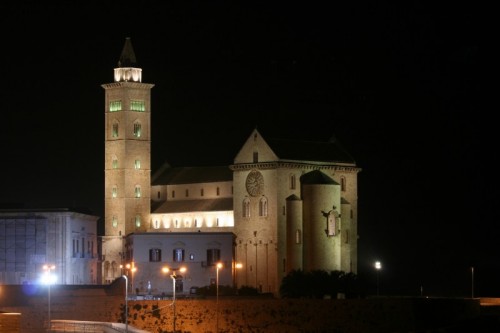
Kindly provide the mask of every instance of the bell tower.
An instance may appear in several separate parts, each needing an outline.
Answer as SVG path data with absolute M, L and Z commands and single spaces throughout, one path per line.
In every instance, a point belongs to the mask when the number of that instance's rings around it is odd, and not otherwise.
M 124 46 L 118 63 L 118 67 L 114 69 L 114 82 L 101 85 L 105 90 L 105 161 L 104 165 L 105 179 L 105 235 L 102 242 L 103 266 L 103 283 L 108 283 L 121 276 L 120 266 L 128 260 L 124 246 L 124 237 L 130 233 L 146 231 L 150 222 L 150 197 L 151 175 L 150 155 L 151 139 L 150 132 L 151 106 L 150 97 L 153 84 L 142 83 L 142 69 L 137 66 L 135 55 L 130 38 L 126 38 Z

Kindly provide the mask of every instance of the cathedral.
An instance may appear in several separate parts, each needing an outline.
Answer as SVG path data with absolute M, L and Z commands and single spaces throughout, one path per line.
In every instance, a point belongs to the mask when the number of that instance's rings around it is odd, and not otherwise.
M 101 85 L 105 91 L 105 217 L 105 233 L 102 237 L 102 282 L 109 283 L 125 275 L 134 294 L 145 295 L 188 291 L 192 288 L 213 284 L 252 287 L 263 293 L 278 295 L 281 281 L 291 270 L 336 270 L 357 273 L 357 175 L 360 171 L 351 155 L 334 139 L 327 142 L 284 140 L 268 137 L 256 128 L 251 132 L 230 165 L 205 167 L 173 167 L 166 164 L 153 173 L 151 169 L 151 92 L 154 84 L 142 83 L 142 70 L 137 63 L 131 40 L 127 38 L 114 73 L 114 82 Z M 164 275 L 168 267 L 173 283 Z

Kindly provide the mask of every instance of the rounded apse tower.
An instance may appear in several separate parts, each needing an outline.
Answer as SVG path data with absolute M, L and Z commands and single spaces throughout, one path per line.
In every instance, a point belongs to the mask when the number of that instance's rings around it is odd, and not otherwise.
M 341 256 L 340 227 L 341 192 L 340 185 L 331 178 L 319 170 L 316 170 L 305 174 L 301 177 L 303 208 L 303 268 L 305 271 L 318 270 L 324 270 L 328 271 L 341 270 Z
M 302 221 L 303 213 L 303 202 L 297 195 L 290 195 L 286 200 L 286 247 L 287 251 L 286 256 L 287 260 L 286 271 L 288 273 L 293 270 L 303 270 L 303 225 Z

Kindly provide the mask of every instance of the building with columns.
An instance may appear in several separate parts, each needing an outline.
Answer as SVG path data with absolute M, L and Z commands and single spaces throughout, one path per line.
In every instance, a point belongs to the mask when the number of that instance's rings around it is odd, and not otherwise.
M 114 82 L 102 85 L 105 91 L 105 234 L 102 238 L 102 281 L 108 283 L 126 274 L 133 274 L 132 289 L 142 294 L 151 293 L 149 286 L 163 286 L 154 292 L 172 292 L 173 285 L 165 284 L 160 268 L 166 266 L 177 269 L 183 266 L 190 273 L 177 277 L 176 292 L 184 292 L 195 286 L 209 285 L 219 279 L 218 284 L 255 287 L 262 292 L 278 294 L 282 278 L 293 269 L 357 272 L 357 175 L 360 170 L 351 156 L 336 139 L 324 142 L 273 139 L 254 129 L 249 135 L 231 165 L 207 167 L 172 167 L 166 164 L 152 175 L 150 166 L 151 94 L 152 84 L 142 83 L 142 70 L 137 64 L 131 41 L 127 38 L 114 75 Z M 220 272 L 214 265 L 220 261 L 225 264 Z M 134 273 L 126 269 L 127 264 L 136 268 Z M 242 263 L 241 270 L 236 271 L 236 263 Z

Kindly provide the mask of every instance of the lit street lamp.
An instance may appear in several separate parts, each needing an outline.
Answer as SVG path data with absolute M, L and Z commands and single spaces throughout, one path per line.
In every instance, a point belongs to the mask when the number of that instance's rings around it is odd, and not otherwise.
M 170 274 L 171 279 L 172 277 L 173 287 L 173 300 L 172 304 L 173 308 L 173 332 L 175 333 L 176 331 L 176 309 L 175 305 L 176 297 L 176 280 L 177 278 L 176 271 L 181 271 L 179 272 L 184 273 L 186 271 L 186 267 L 175 268 L 163 267 L 162 270 L 165 273 L 169 273 L 167 272 L 172 271 L 172 274 Z
M 134 278 L 134 273 L 135 273 L 137 269 L 134 262 L 130 263 L 132 264 L 126 264 L 127 271 L 130 271 L 131 275 L 131 287 L 133 290 L 134 285 L 133 276 Z
M 126 275 L 122 275 L 122 276 L 125 280 L 125 332 L 128 332 L 128 279 Z
M 474 298 L 474 267 L 471 267 L 471 298 Z
M 223 268 L 223 264 L 220 262 L 219 261 L 216 265 L 216 333 L 220 332 L 219 331 L 218 322 L 218 298 L 219 292 L 218 294 L 219 280 L 219 269 Z
M 380 261 L 376 261 L 375 263 L 375 267 L 377 275 L 376 274 L 377 280 L 377 296 L 379 296 L 379 271 L 381 270 L 382 266 Z
M 50 295 L 51 284 L 53 284 L 56 280 L 56 276 L 52 274 L 51 275 L 51 271 L 55 270 L 55 265 L 50 265 L 46 264 L 42 267 L 45 272 L 43 279 L 43 283 L 47 284 L 48 286 L 48 331 L 52 330 L 51 329 L 51 300 Z
M 243 264 L 238 262 L 236 262 L 234 266 L 235 267 L 234 274 L 235 286 L 236 292 L 238 289 L 238 284 L 237 275 L 237 271 L 238 269 L 242 269 L 243 268 Z

